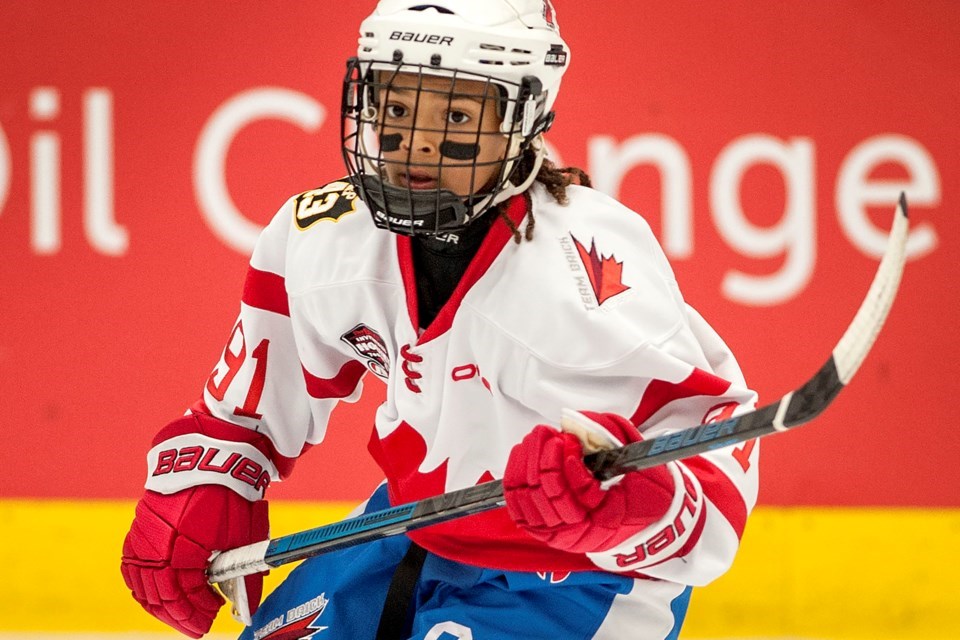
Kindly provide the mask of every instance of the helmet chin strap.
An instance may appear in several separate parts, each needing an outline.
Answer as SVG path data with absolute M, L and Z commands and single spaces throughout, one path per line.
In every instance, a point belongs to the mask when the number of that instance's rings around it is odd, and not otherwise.
M 506 179 L 506 185 L 499 191 L 492 195 L 487 196 L 474 205 L 472 209 L 475 213 L 469 217 L 467 221 L 475 219 L 488 209 L 514 196 L 525 192 L 535 181 L 546 155 L 546 147 L 543 143 L 542 134 L 538 134 L 535 138 L 531 140 L 529 148 L 535 152 L 534 164 L 530 173 L 521 184 L 515 184 Z M 523 140 L 514 140 L 514 148 L 510 149 L 509 156 L 516 156 L 519 152 L 519 147 Z M 504 171 L 504 175 L 510 176 L 518 159 L 510 162 Z

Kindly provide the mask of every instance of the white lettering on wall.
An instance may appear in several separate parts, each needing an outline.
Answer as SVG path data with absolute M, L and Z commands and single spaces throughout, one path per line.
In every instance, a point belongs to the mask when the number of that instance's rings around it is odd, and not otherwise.
M 12 177 L 12 161 L 9 143 L 1 125 L 0 127 L 0 213 L 2 213 L 8 196 Z
M 732 270 L 724 276 L 721 287 L 725 296 L 734 301 L 751 305 L 767 305 L 780 303 L 793 297 L 809 282 L 815 262 L 816 232 L 814 165 L 814 143 L 807 138 L 794 138 L 786 142 L 767 135 L 755 134 L 737 138 L 722 150 L 714 165 L 710 185 L 710 200 L 713 217 L 720 235 L 731 247 L 747 256 L 763 258 L 785 255 L 785 262 L 778 273 L 758 277 Z M 760 228 L 748 221 L 741 206 L 740 189 L 743 176 L 748 168 L 758 164 L 768 164 L 777 169 L 784 178 L 786 200 L 783 214 L 778 225 L 767 228 Z
M 708 186 L 709 217 L 724 243 L 739 256 L 761 259 L 783 258 L 776 273 L 753 274 L 732 269 L 723 274 L 720 287 L 723 297 L 744 305 L 778 305 L 790 300 L 808 286 L 816 265 L 818 222 L 832 211 L 817 212 L 817 160 L 814 140 L 806 137 L 779 138 L 760 132 L 737 137 L 724 147 L 711 165 Z M 879 208 L 892 210 L 902 190 L 913 207 L 937 207 L 942 203 L 941 180 L 934 157 L 920 142 L 899 133 L 887 133 L 866 138 L 850 150 L 839 165 L 833 198 L 841 231 L 856 250 L 874 259 L 882 255 L 888 237 L 884 224 L 869 216 Z M 327 115 L 324 106 L 307 94 L 280 87 L 258 87 L 233 95 L 211 114 L 199 133 L 193 157 L 193 184 L 201 215 L 219 241 L 242 254 L 250 255 L 262 227 L 246 217 L 235 204 L 226 186 L 226 161 L 233 140 L 250 124 L 261 119 L 292 123 L 308 133 L 318 130 Z M 23 176 L 28 185 L 29 246 L 38 255 L 58 254 L 63 242 L 63 126 L 57 126 L 64 116 L 60 88 L 38 85 L 28 94 L 27 115 L 37 127 L 18 138 L 0 126 L 0 215 L 4 212 L 14 188 L 14 177 Z M 680 143 L 665 134 L 650 133 L 619 140 L 600 134 L 587 138 L 587 169 L 597 189 L 618 199 L 630 172 L 641 165 L 655 168 L 661 181 L 661 244 L 670 259 L 695 259 L 694 242 L 693 168 L 688 153 Z M 96 252 L 111 256 L 125 256 L 131 241 L 127 230 L 115 219 L 114 99 L 110 89 L 94 87 L 82 93 L 83 230 L 87 241 Z M 777 224 L 762 226 L 749 222 L 741 200 L 745 173 L 755 166 L 770 166 L 780 174 L 785 185 L 783 210 Z M 938 249 L 939 238 L 932 222 L 914 220 L 906 249 L 910 258 L 919 259 Z M 894 164 L 905 177 L 895 179 L 875 177 L 878 168 Z M 29 170 L 18 172 L 12 152 L 22 150 Z M 561 167 L 563 162 L 557 149 L 547 143 L 548 156 Z
M 880 258 L 886 246 L 887 231 L 875 228 L 866 214 L 865 207 L 870 206 L 894 207 L 902 190 L 907 194 L 908 206 L 938 206 L 941 196 L 939 175 L 935 162 L 927 150 L 913 139 L 900 135 L 888 134 L 870 138 L 857 145 L 845 158 L 839 171 L 836 194 L 836 205 L 842 230 L 853 245 L 871 257 Z M 937 233 L 929 223 L 913 223 L 908 239 L 907 255 L 913 259 L 929 254 L 938 245 Z M 909 180 L 869 180 L 870 172 L 884 163 L 897 163 L 908 171 Z
M 117 256 L 125 254 L 129 243 L 127 230 L 116 223 L 114 212 L 113 102 L 111 93 L 105 88 L 91 88 L 84 94 L 84 231 L 89 242 L 99 252 L 106 255 Z
M 52 254 L 58 252 L 61 246 L 61 185 L 60 164 L 61 148 L 59 135 L 51 131 L 41 130 L 31 135 L 30 150 L 31 175 L 30 204 L 31 230 L 31 246 L 37 254 Z M 32 118 L 39 122 L 49 122 L 58 117 L 60 110 L 60 94 L 56 89 L 49 87 L 38 87 L 31 93 L 29 110 Z
M 251 253 L 262 228 L 244 216 L 233 201 L 227 188 L 225 166 L 227 152 L 233 140 L 241 130 L 252 122 L 263 119 L 276 119 L 294 123 L 307 132 L 318 130 L 325 116 L 325 109 L 316 100 L 302 93 L 282 88 L 258 88 L 242 92 L 221 105 L 212 115 L 201 132 L 195 152 L 193 169 L 194 187 L 200 210 L 214 234 L 229 247 L 244 254 Z
M 664 250 L 670 257 L 687 258 L 693 254 L 691 165 L 688 155 L 680 144 L 670 137 L 660 134 L 645 134 L 629 138 L 618 147 L 614 139 L 608 136 L 594 136 L 588 143 L 589 173 L 596 189 L 615 198 L 619 195 L 624 177 L 631 169 L 644 164 L 655 165 L 660 171 L 662 187 L 662 243 Z
M 102 87 L 86 90 L 83 99 L 83 162 L 84 188 L 83 223 L 86 236 L 92 247 L 101 254 L 122 256 L 128 248 L 128 232 L 114 221 L 113 101 L 111 93 Z M 30 136 L 30 205 L 30 245 L 36 254 L 49 255 L 58 253 L 62 245 L 62 159 L 60 135 L 53 130 L 39 129 Z M 38 123 L 49 123 L 61 116 L 61 99 L 59 90 L 51 87 L 37 87 L 29 95 L 29 116 Z M 5 139 L 0 136 L 0 211 L 3 206 L 10 180 L 10 153 Z

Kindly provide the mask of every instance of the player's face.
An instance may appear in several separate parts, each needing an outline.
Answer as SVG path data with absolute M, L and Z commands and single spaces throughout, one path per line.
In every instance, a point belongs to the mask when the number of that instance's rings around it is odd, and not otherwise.
M 380 140 L 386 178 L 393 185 L 416 190 L 445 189 L 464 197 L 485 191 L 497 177 L 507 148 L 507 138 L 500 133 L 495 88 L 482 82 L 411 74 L 396 74 L 381 91 Z

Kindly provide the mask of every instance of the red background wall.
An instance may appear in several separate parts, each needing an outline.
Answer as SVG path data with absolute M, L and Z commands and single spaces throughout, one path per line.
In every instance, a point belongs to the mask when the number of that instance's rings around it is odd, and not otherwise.
M 566 163 L 585 167 L 600 183 L 613 165 L 625 172 L 616 193 L 666 237 L 666 222 L 690 214 L 689 249 L 667 247 L 685 293 L 730 343 L 762 401 L 770 402 L 819 367 L 855 312 L 877 265 L 860 232 L 844 232 L 838 193 L 849 199 L 878 184 L 889 192 L 868 206 L 860 227 L 888 228 L 895 192 L 904 187 L 911 198 L 916 250 L 886 329 L 852 385 L 815 425 L 764 442 L 761 503 L 772 504 L 959 506 L 960 502 L 960 436 L 951 422 L 957 390 L 960 310 L 954 288 L 958 273 L 960 134 L 960 5 L 950 1 L 678 2 L 555 2 L 561 27 L 573 53 L 549 139 Z M 194 184 L 224 182 L 235 207 L 253 224 L 263 225 L 287 196 L 340 176 L 337 111 L 344 61 L 355 49 L 356 27 L 373 2 L 323 3 L 90 1 L 83 4 L 14 0 L 0 6 L 0 497 L 134 497 L 145 475 L 144 454 L 153 433 L 196 398 L 233 324 L 247 253 L 224 240 Z M 341 410 L 325 446 L 308 453 L 292 480 L 276 487 L 275 498 L 361 499 L 378 477 L 363 448 L 382 386 L 371 380 L 364 402 Z M 197 165 L 196 155 L 224 107 L 262 90 L 297 92 L 291 104 L 318 119 L 310 125 L 271 115 L 250 122 L 229 139 L 222 172 Z M 623 152 L 632 137 L 657 134 L 689 170 L 689 185 L 655 164 L 617 165 L 603 141 Z M 794 268 L 800 276 L 759 301 L 745 302 L 723 285 L 732 271 L 768 278 Z M 868 187 L 841 186 L 859 151 L 881 148 L 883 139 L 894 145 L 860 180 Z M 724 221 L 765 229 L 772 247 L 762 254 L 763 240 L 724 230 Z M 760 160 L 765 144 L 787 157 L 782 163 Z M 105 221 L 100 232 L 86 230 L 99 214 Z M 107 201 L 85 202 L 101 186 Z M 777 241 L 784 219 L 797 222 Z M 668 185 L 677 188 L 678 198 L 662 195 Z

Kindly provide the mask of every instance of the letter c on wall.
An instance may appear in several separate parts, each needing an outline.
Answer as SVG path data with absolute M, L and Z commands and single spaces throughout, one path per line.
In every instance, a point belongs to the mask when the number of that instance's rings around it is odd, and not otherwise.
M 283 88 L 265 87 L 245 91 L 228 100 L 214 112 L 201 132 L 194 155 L 193 170 L 194 187 L 200 210 L 214 234 L 228 246 L 247 255 L 251 253 L 262 228 L 248 219 L 238 210 L 226 187 L 225 162 L 230 145 L 240 130 L 255 120 L 278 119 L 293 123 L 310 132 L 319 128 L 325 116 L 324 107 L 306 94 Z

